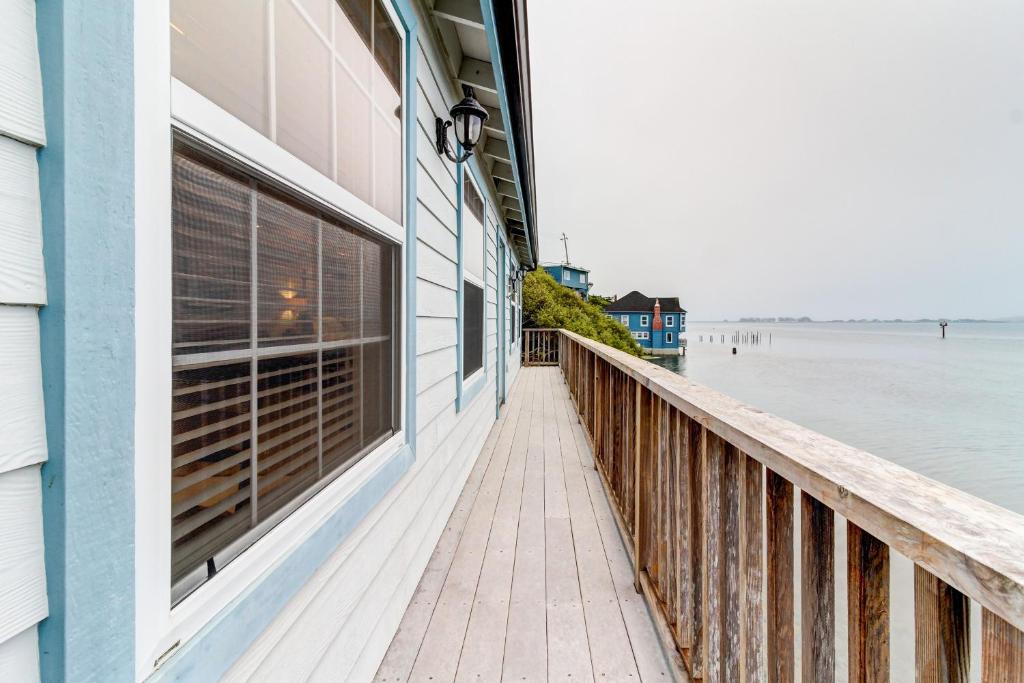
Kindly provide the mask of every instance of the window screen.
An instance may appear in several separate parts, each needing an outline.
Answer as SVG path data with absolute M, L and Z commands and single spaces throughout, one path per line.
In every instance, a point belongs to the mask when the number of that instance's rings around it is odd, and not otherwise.
M 338 183 L 397 222 L 402 222 L 402 100 L 401 91 L 402 38 L 380 0 L 278 0 L 272 3 L 249 0 L 172 0 L 170 30 L 173 76 Z
M 172 592 L 176 602 L 215 573 L 290 511 L 398 429 L 397 249 L 304 202 L 299 201 L 180 140 L 175 144 L 172 197 L 173 215 Z
M 462 231 L 463 235 L 462 244 L 464 271 L 476 279 L 478 284 L 484 284 L 484 253 L 483 202 L 473 185 L 467 178 L 464 184 L 463 199 L 465 210 L 462 215 Z
M 463 343 L 463 376 L 467 377 L 482 367 L 483 359 L 483 329 L 484 307 L 483 288 L 465 280 L 465 287 L 463 303 L 464 326 Z

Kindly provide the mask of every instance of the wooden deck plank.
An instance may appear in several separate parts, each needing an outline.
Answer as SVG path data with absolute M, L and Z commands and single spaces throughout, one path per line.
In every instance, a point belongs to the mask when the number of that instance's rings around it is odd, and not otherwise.
M 545 473 L 545 551 L 548 642 L 548 675 L 550 680 L 593 680 L 589 643 L 573 537 L 556 416 L 555 380 L 561 381 L 557 368 L 543 371 L 543 410 Z
M 522 383 L 513 388 L 513 396 L 508 406 L 492 429 L 481 455 L 474 466 L 445 528 L 432 554 L 427 566 L 375 678 L 379 682 L 408 681 L 419 650 L 450 568 L 470 513 L 500 434 L 512 414 L 517 412 L 524 405 L 525 386 L 532 378 L 524 376 Z
M 544 505 L 545 501 L 543 423 L 542 411 L 538 408 L 539 394 L 536 390 L 530 400 L 534 408 L 531 415 L 529 442 L 524 477 L 509 616 L 506 635 L 502 679 L 510 681 L 522 681 L 547 680 L 547 650 Z M 537 374 L 539 387 L 544 370 L 540 368 L 521 369 Z
M 454 680 L 458 666 L 459 657 L 480 575 L 484 554 L 491 528 L 498 497 L 511 450 L 509 434 L 515 429 L 516 424 L 506 420 L 496 442 L 501 444 L 491 458 L 467 520 L 466 525 L 419 651 L 410 678 L 414 681 L 439 681 Z
M 593 466 L 592 453 L 558 368 L 523 368 L 506 409 L 490 435 L 375 680 L 382 681 L 539 681 L 552 680 L 663 681 L 672 679 L 646 605 L 634 589 L 632 569 L 599 476 Z
M 495 511 L 495 518 L 486 550 L 478 588 L 461 654 L 456 681 L 500 681 L 504 654 L 504 646 L 509 609 L 527 453 L 529 443 L 532 399 L 523 406 L 511 445 L 511 453 L 506 474 Z M 529 391 L 519 392 L 520 404 L 524 395 L 531 395 L 537 374 L 529 373 Z
M 585 464 L 577 447 L 570 420 L 575 420 L 572 404 L 565 389 L 562 385 L 556 393 L 556 416 L 571 523 L 574 548 L 576 555 L 594 677 L 598 680 L 621 681 L 640 679 L 619 603 L 584 473 Z

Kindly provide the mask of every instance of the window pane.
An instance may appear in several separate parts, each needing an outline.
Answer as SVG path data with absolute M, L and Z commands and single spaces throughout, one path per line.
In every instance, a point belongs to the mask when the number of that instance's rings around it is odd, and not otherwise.
M 462 214 L 463 229 L 462 250 L 462 255 L 465 272 L 472 275 L 482 283 L 484 279 L 484 262 L 483 251 L 484 245 L 483 226 L 472 210 L 464 210 Z M 467 177 L 464 186 L 464 196 L 463 203 L 468 208 L 471 201 L 470 197 L 476 193 Z
M 275 6 L 276 115 L 278 144 L 326 175 L 331 176 L 331 124 L 330 67 L 331 53 L 329 47 L 290 2 L 278 2 Z
M 389 117 L 377 111 L 375 115 L 374 166 L 375 198 L 374 206 L 382 213 L 398 223 L 403 223 L 402 210 L 403 204 L 401 167 L 402 169 L 400 118 Z
M 463 312 L 464 317 L 463 340 L 463 376 L 467 377 L 482 367 L 483 353 L 483 289 L 468 281 L 465 281 Z
M 258 519 L 262 521 L 313 484 L 318 476 L 318 362 L 316 353 L 260 359 L 258 366 L 258 475 Z
M 250 0 L 172 0 L 170 25 L 173 75 L 218 105 L 265 135 L 269 132 L 267 69 L 267 3 Z
M 265 533 L 285 512 L 314 494 L 327 477 L 335 477 L 395 430 L 399 421 L 398 346 L 394 325 L 398 287 L 398 249 L 334 218 L 321 217 L 322 208 L 303 204 L 182 143 L 175 144 L 173 185 L 174 279 L 172 442 L 172 596 L 176 603 Z M 250 339 L 252 298 L 257 301 L 258 348 Z M 251 270 L 253 234 L 257 258 L 254 284 Z M 321 298 L 325 324 L 318 330 Z
M 258 199 L 257 243 L 258 247 L 258 325 L 260 346 L 287 344 L 312 343 L 317 341 L 318 276 L 317 269 L 317 219 L 314 215 L 271 195 L 261 192 Z
M 339 64 L 336 71 L 337 125 L 337 155 L 338 183 L 367 203 L 372 201 L 371 183 L 372 141 L 370 134 L 372 105 L 369 98 L 368 84 L 365 90 L 358 84 L 351 73 Z
M 349 230 L 331 222 L 324 222 L 322 236 L 323 262 L 323 338 L 325 342 L 355 339 L 360 336 L 361 322 L 361 304 L 360 297 L 361 275 L 360 264 L 362 239 Z
M 173 225 L 173 285 L 174 307 L 173 346 L 176 354 L 195 353 L 247 348 L 250 343 L 250 277 L 251 189 L 247 182 L 228 174 L 223 167 L 204 161 L 179 144 L 173 163 L 172 221 Z
M 383 84 L 376 84 L 374 88 L 381 92 L 383 98 L 389 98 L 401 91 L 401 41 L 398 33 L 380 0 L 375 0 L 374 35 L 374 56 L 380 70 L 391 86 L 389 93 Z M 385 106 L 391 101 L 387 99 L 377 99 L 380 106 Z

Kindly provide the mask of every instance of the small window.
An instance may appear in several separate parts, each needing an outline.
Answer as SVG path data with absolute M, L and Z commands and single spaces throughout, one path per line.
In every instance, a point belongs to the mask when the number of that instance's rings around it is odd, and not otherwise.
M 175 142 L 172 178 L 172 379 L 171 540 L 172 597 L 175 603 L 207 580 L 295 508 L 399 429 L 398 353 L 398 247 L 375 238 L 305 200 L 299 200 L 188 144 Z
M 665 342 L 669 344 L 673 343 L 673 333 L 671 332 L 666 332 L 665 337 Z
M 570 281 L 571 279 L 571 273 L 567 270 L 563 270 L 562 273 L 562 277 L 563 281 Z
M 641 315 L 640 318 L 640 326 L 643 327 L 647 327 L 649 323 L 649 316 L 647 315 Z
M 629 325 L 629 316 L 627 315 L 622 315 L 621 314 L 620 319 L 621 324 L 628 327 Z
M 463 376 L 468 377 L 481 368 L 483 363 L 483 319 L 484 311 L 483 288 L 467 280 L 465 284 L 463 307 L 464 324 L 463 331 Z
M 581 273 L 578 274 L 578 278 L 580 283 L 584 283 L 585 281 L 585 274 L 581 272 Z
M 674 316 L 670 315 L 666 315 L 665 318 L 665 323 L 666 327 L 672 327 L 674 324 Z

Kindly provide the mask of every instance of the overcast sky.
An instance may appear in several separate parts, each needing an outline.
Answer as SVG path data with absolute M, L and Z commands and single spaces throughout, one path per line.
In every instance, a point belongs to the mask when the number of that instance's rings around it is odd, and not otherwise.
M 813 317 L 997 317 L 1024 314 L 1024 1 L 734 2 L 532 0 L 529 5 L 538 208 L 542 261 L 562 261 L 561 232 L 568 234 L 571 261 L 591 269 L 595 293 L 622 295 L 635 288 L 651 296 L 680 296 L 693 321 L 750 315 L 809 315 Z

